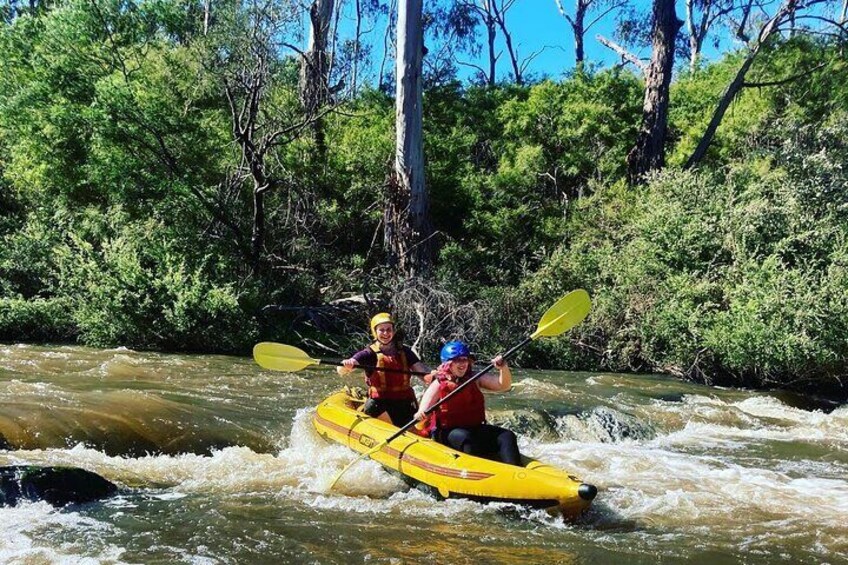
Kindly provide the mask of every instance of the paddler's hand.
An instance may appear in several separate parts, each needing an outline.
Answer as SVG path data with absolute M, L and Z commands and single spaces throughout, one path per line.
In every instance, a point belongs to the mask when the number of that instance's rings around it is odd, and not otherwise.
M 423 409 L 419 409 L 414 415 L 414 419 L 419 421 L 423 421 L 428 417 Z
M 349 358 L 341 361 L 341 366 L 337 367 L 337 373 L 342 376 L 347 374 L 354 370 L 357 365 L 359 364 L 357 360 L 353 358 Z
M 500 369 L 507 366 L 507 361 L 502 357 L 504 356 L 498 355 L 491 361 L 494 366 L 499 369 Z
M 434 369 L 429 373 L 423 376 L 423 380 L 426 385 L 430 385 L 435 379 L 438 372 L 438 371 Z

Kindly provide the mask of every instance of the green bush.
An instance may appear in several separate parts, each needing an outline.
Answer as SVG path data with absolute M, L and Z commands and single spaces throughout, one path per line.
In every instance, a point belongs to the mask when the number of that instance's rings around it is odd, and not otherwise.
M 27 300 L 19 298 L 0 298 L 0 341 L 9 342 L 66 342 L 72 340 L 76 334 L 76 325 L 71 314 L 70 301 L 66 299 L 37 299 Z
M 848 366 L 846 268 L 848 253 L 848 183 L 844 172 L 848 163 L 848 152 L 842 151 L 848 141 L 848 114 L 840 112 L 820 128 L 808 129 L 787 119 L 772 135 L 786 140 L 720 172 L 665 172 L 654 177 L 645 187 L 625 193 L 611 186 L 582 201 L 570 221 L 572 237 L 525 286 L 539 301 L 570 286 L 585 286 L 592 292 L 594 305 L 589 322 L 579 328 L 577 339 L 597 352 L 602 367 L 618 370 L 666 371 L 707 382 L 731 384 L 790 385 L 814 380 L 821 388 L 836 384 Z
M 160 348 L 177 350 L 226 352 L 244 350 L 255 340 L 255 324 L 240 303 L 246 296 L 232 285 L 215 283 L 208 271 L 208 260 L 192 267 L 162 234 L 163 226 L 149 220 L 143 224 L 130 224 L 121 229 L 117 237 L 101 241 L 97 247 L 78 237 L 74 237 L 61 257 L 63 292 L 73 301 L 73 314 L 80 331 L 80 339 L 85 343 L 98 346 L 124 345 L 139 348 Z

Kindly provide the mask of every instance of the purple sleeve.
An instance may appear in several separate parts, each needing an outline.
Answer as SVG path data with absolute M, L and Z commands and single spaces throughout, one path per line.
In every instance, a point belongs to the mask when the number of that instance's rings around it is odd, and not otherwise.
M 375 366 L 377 362 L 376 353 L 369 348 L 357 352 L 351 357 L 354 359 L 361 365 L 368 366 Z

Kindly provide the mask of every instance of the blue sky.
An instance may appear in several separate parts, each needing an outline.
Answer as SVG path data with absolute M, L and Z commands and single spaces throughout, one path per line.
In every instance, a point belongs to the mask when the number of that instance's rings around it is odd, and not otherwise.
M 574 68 L 574 41 L 570 26 L 560 13 L 554 0 L 518 0 L 507 14 L 507 24 L 521 60 L 541 50 L 528 66 L 528 71 L 534 76 L 545 75 L 555 78 Z M 589 61 L 609 66 L 619 61 L 619 56 L 593 39 L 599 33 L 610 38 L 614 36 L 615 18 L 610 14 L 590 29 L 586 36 L 586 56 Z M 342 20 L 338 26 L 341 37 L 353 35 L 353 1 L 342 0 Z M 385 20 L 377 23 L 373 30 L 366 39 L 379 52 L 375 54 L 375 66 L 380 64 Z M 506 79 L 511 67 L 502 39 L 499 35 L 498 42 L 501 53 L 497 66 L 498 79 Z M 639 9 L 650 10 L 650 0 L 635 0 L 635 4 Z M 487 63 L 485 50 L 473 63 L 485 67 Z M 461 78 L 466 78 L 476 71 L 467 67 L 460 67 Z M 562 0 L 566 10 L 573 10 L 574 0 Z M 485 42 L 484 29 L 479 26 L 478 31 L 481 35 L 481 42 Z M 649 51 L 639 54 L 645 57 L 649 56 Z
M 513 40 L 517 44 L 520 59 L 548 46 L 545 50 L 531 62 L 528 68 L 531 72 L 545 74 L 555 78 L 574 68 L 574 38 L 569 24 L 560 13 L 554 0 L 518 0 L 507 16 L 508 27 L 512 30 Z M 592 27 L 586 35 L 585 42 L 586 57 L 588 61 L 600 63 L 607 66 L 617 63 L 620 57 L 596 41 L 595 35 L 600 34 L 613 39 L 615 23 L 613 15 L 608 15 Z M 499 61 L 499 72 L 508 72 L 509 63 L 504 52 L 503 59 Z M 574 0 L 563 0 L 563 6 L 572 14 Z M 649 2 L 639 1 L 640 9 L 649 10 Z M 644 52 L 641 56 L 649 56 Z M 590 16 L 589 21 L 595 18 Z
M 528 66 L 527 70 L 532 77 L 548 76 L 556 79 L 574 68 L 574 40 L 570 26 L 560 12 L 554 0 L 517 0 L 507 15 L 507 25 L 510 30 L 519 54 L 519 59 L 524 59 L 537 51 L 541 51 Z M 620 62 L 620 57 L 595 39 L 597 33 L 614 40 L 616 13 L 611 13 L 595 24 L 586 34 L 585 41 L 586 58 L 588 62 L 608 67 Z M 382 39 L 385 28 L 385 20 L 377 23 L 370 36 L 370 41 L 377 51 L 374 57 L 377 66 L 382 56 Z M 342 35 L 352 32 L 352 0 L 342 0 L 343 17 L 339 27 Z M 501 40 L 499 36 L 499 49 L 502 53 L 497 66 L 498 80 L 505 79 L 509 76 L 511 66 Z M 651 0 L 631 0 L 631 7 L 646 14 L 650 12 Z M 704 46 L 704 57 L 708 60 L 716 58 L 717 51 L 709 45 Z M 460 78 L 467 79 L 477 71 L 468 67 L 460 67 Z M 482 67 L 487 67 L 485 50 L 473 63 Z M 727 33 L 717 28 L 716 32 L 724 34 L 723 48 L 733 47 Z M 563 0 L 564 8 L 572 14 L 575 0 Z M 650 56 L 650 48 L 644 47 L 637 55 L 646 59 Z M 678 18 L 684 19 L 683 2 L 677 2 Z M 587 16 L 587 22 L 591 22 L 602 9 Z M 477 32 L 483 35 L 484 29 L 480 27 Z
M 531 72 L 550 76 L 555 78 L 574 68 L 574 38 L 569 24 L 559 11 L 554 0 L 518 0 L 507 15 L 507 24 L 513 36 L 513 41 L 519 43 L 519 57 L 527 56 L 549 45 L 528 67 Z M 601 19 L 586 33 L 584 49 L 587 61 L 607 67 L 620 62 L 620 56 L 601 44 L 594 38 L 599 34 L 614 40 L 616 21 L 614 11 Z M 631 6 L 641 13 L 650 14 L 651 0 L 631 0 Z M 709 44 L 705 44 L 703 55 L 707 60 L 715 58 L 719 52 Z M 506 52 L 498 62 L 498 73 L 507 73 L 509 68 Z M 650 58 L 650 48 L 646 46 L 640 50 L 630 50 L 636 55 L 645 59 Z M 566 12 L 573 14 L 575 0 L 561 0 Z M 677 2 L 677 17 L 683 21 L 685 15 L 683 2 Z M 728 34 L 718 27 L 714 32 L 723 33 L 725 48 L 732 47 Z M 603 8 L 587 15 L 587 24 L 604 12 Z
M 569 24 L 561 14 L 554 0 L 517 0 L 506 16 L 507 25 L 518 51 L 519 60 L 523 60 L 532 54 L 541 51 L 528 65 L 527 71 L 534 76 L 544 75 L 557 78 L 574 68 L 574 38 Z M 608 66 L 615 64 L 620 60 L 619 56 L 594 40 L 597 33 L 613 39 L 615 24 L 614 14 L 610 14 L 594 25 L 586 34 L 585 45 L 586 57 L 588 61 Z M 342 10 L 342 20 L 339 25 L 341 36 L 353 35 L 353 1 L 341 0 Z M 380 53 L 375 55 L 377 65 L 382 54 L 382 39 L 385 28 L 385 20 L 378 22 L 366 41 L 371 43 Z M 498 49 L 502 52 L 497 65 L 498 80 L 505 79 L 510 71 L 511 65 L 503 44 L 503 37 L 498 36 Z M 633 0 L 633 6 L 646 12 L 650 10 L 650 0 Z M 468 61 L 483 67 L 488 64 L 485 51 L 477 59 Z M 459 67 L 461 78 L 467 78 L 475 72 L 471 67 Z M 573 11 L 574 0 L 563 0 L 563 5 L 569 12 Z M 484 30 L 481 25 L 478 29 L 481 42 L 485 42 Z M 590 14 L 586 21 L 594 21 L 596 14 Z M 647 57 L 651 54 L 646 50 L 640 56 Z

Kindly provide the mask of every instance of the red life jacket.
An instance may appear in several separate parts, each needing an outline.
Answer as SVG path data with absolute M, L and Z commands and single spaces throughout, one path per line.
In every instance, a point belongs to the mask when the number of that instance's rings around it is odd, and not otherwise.
M 485 398 L 476 382 L 465 387 L 448 401 L 440 405 L 434 412 L 436 428 L 447 429 L 458 427 L 475 427 L 485 423 Z M 449 373 L 449 369 L 443 365 L 436 376 L 439 383 L 439 400 L 443 399 L 457 388 L 471 376 L 471 367 L 463 377 L 457 378 Z
M 398 345 L 396 355 L 387 355 L 381 351 L 379 342 L 376 342 L 369 347 L 377 356 L 376 370 L 367 373 L 366 382 L 369 388 L 369 398 L 381 398 L 391 400 L 398 400 L 415 399 L 415 392 L 410 385 L 410 375 L 406 373 L 380 371 L 379 368 L 388 368 L 409 371 L 409 366 L 406 355 L 402 346 Z

